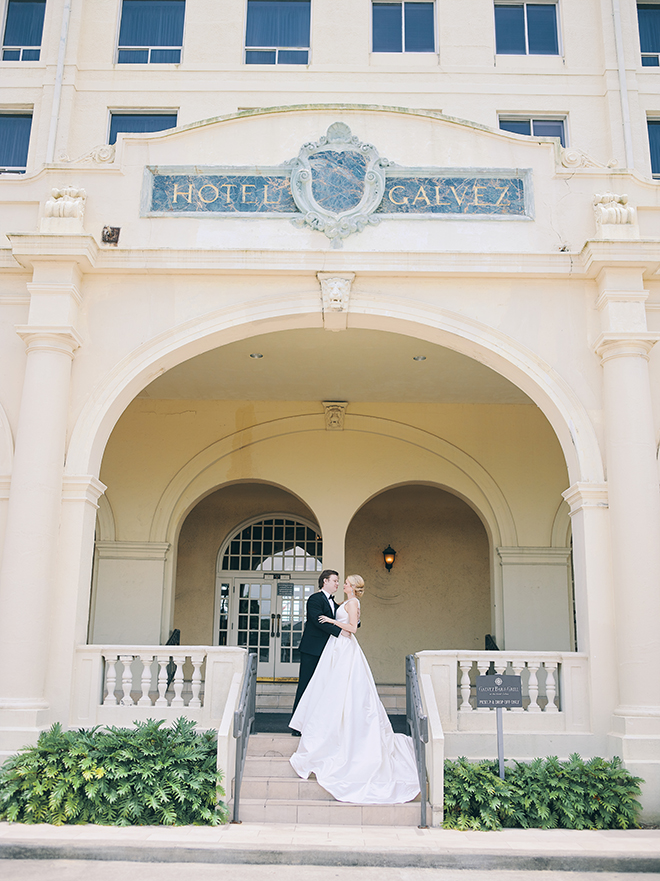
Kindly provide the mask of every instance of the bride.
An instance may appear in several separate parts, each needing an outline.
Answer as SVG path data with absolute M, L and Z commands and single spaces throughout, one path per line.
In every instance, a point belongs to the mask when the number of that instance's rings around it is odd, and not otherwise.
M 402 734 L 395 734 L 378 694 L 369 665 L 355 637 L 360 615 L 359 597 L 364 593 L 364 581 L 358 574 L 347 577 L 344 587 L 346 601 L 337 608 L 336 619 L 319 616 L 320 623 L 334 623 L 342 629 L 341 636 L 328 640 L 313 676 L 303 695 L 289 725 L 302 733 L 299 746 L 290 761 L 297 774 L 305 780 L 313 772 L 319 784 L 339 801 L 360 804 L 396 804 L 413 800 L 420 791 L 412 739 Z

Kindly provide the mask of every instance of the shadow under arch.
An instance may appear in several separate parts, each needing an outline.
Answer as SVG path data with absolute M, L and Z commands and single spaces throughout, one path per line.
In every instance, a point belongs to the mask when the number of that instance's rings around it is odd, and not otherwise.
M 349 314 L 349 326 L 403 334 L 451 349 L 474 359 L 507 378 L 527 394 L 539 407 L 551 424 L 561 446 L 571 481 L 602 482 L 604 473 L 602 459 L 594 429 L 584 406 L 568 383 L 548 364 L 527 348 L 505 334 L 472 319 L 426 304 L 385 297 L 379 298 L 376 306 L 371 299 L 361 302 L 357 296 Z M 101 460 L 110 432 L 129 403 L 143 388 L 164 371 L 201 353 L 237 340 L 281 330 L 321 326 L 321 317 L 308 296 L 300 297 L 297 309 L 289 302 L 278 306 L 265 298 L 229 307 L 206 316 L 205 320 L 193 319 L 167 331 L 127 355 L 100 381 L 88 398 L 73 429 L 67 457 L 66 474 L 99 474 Z

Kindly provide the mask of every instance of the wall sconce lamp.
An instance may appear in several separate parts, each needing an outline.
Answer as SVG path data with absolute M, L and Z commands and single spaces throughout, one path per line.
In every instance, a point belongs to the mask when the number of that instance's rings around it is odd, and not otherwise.
M 383 552 L 384 561 L 386 569 L 390 572 L 393 567 L 396 555 L 396 551 L 389 545 Z

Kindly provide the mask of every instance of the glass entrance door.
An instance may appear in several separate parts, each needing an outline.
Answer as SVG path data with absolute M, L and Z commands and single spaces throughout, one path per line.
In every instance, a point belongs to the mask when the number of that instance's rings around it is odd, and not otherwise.
M 227 579 L 220 584 L 219 604 L 220 608 L 218 644 L 237 645 L 256 652 L 258 657 L 258 677 L 262 679 L 294 679 L 298 677 L 299 659 L 298 647 L 304 625 L 306 600 L 318 587 L 313 579 L 295 578 L 278 580 L 268 577 L 254 578 L 236 577 Z

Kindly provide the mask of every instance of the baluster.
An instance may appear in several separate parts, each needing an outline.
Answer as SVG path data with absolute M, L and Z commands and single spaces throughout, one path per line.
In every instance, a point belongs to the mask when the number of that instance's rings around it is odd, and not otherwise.
M 199 654 L 195 655 L 191 655 L 191 661 L 193 665 L 192 684 L 191 688 L 192 694 L 189 703 L 189 708 L 198 708 L 202 706 L 199 695 L 202 681 L 201 670 L 205 655 L 203 654 Z
M 546 688 L 547 704 L 545 708 L 545 712 L 556 713 L 559 709 L 555 701 L 557 692 L 558 676 L 558 663 L 553 661 L 546 661 L 544 665 L 546 669 Z
M 117 705 L 117 699 L 115 693 L 117 679 L 116 666 L 118 658 L 117 656 L 110 658 L 106 656 L 106 684 L 107 692 L 103 701 L 103 705 Z
M 524 667 L 524 662 L 516 661 L 511 660 L 511 664 L 513 675 L 520 676 Z M 524 712 L 524 708 L 522 706 L 518 707 L 511 708 L 511 712 L 518 713 Z
M 150 706 L 152 705 L 149 693 L 151 685 L 151 680 L 152 676 L 151 665 L 154 659 L 153 655 L 140 654 L 139 657 L 143 666 L 142 668 L 141 683 L 142 694 L 137 703 L 138 706 Z
M 490 660 L 478 660 L 477 665 L 478 675 L 482 676 L 486 674 L 490 666 Z M 476 710 L 477 712 L 484 713 L 490 712 L 492 708 L 486 707 L 477 707 Z
M 179 708 L 184 706 L 182 694 L 184 683 L 183 672 L 183 668 L 185 660 L 185 656 L 181 655 L 173 656 L 173 660 L 176 665 L 176 670 L 173 683 L 174 687 L 174 696 L 171 702 L 170 706 Z
M 159 695 L 155 703 L 155 706 L 160 707 L 164 707 L 168 706 L 166 695 L 168 677 L 167 670 L 167 666 L 169 662 L 169 655 L 158 655 L 157 658 L 159 666 L 158 679 L 158 689 Z
M 123 696 L 120 702 L 122 706 L 133 706 L 134 702 L 131 695 L 132 683 L 132 671 L 131 666 L 133 659 L 133 655 L 120 655 L 119 658 L 123 665 L 122 682 Z
M 540 662 L 536 661 L 528 661 L 527 663 L 529 670 L 529 685 L 528 683 L 530 703 L 527 710 L 527 711 L 532 713 L 541 712 L 541 709 L 538 703 L 538 670 L 540 666 Z
M 472 666 L 472 661 L 459 661 L 459 667 L 461 671 L 461 677 L 460 686 L 462 701 L 458 712 L 471 712 L 473 708 L 470 703 L 470 694 L 471 688 L 470 677 L 470 673 Z

